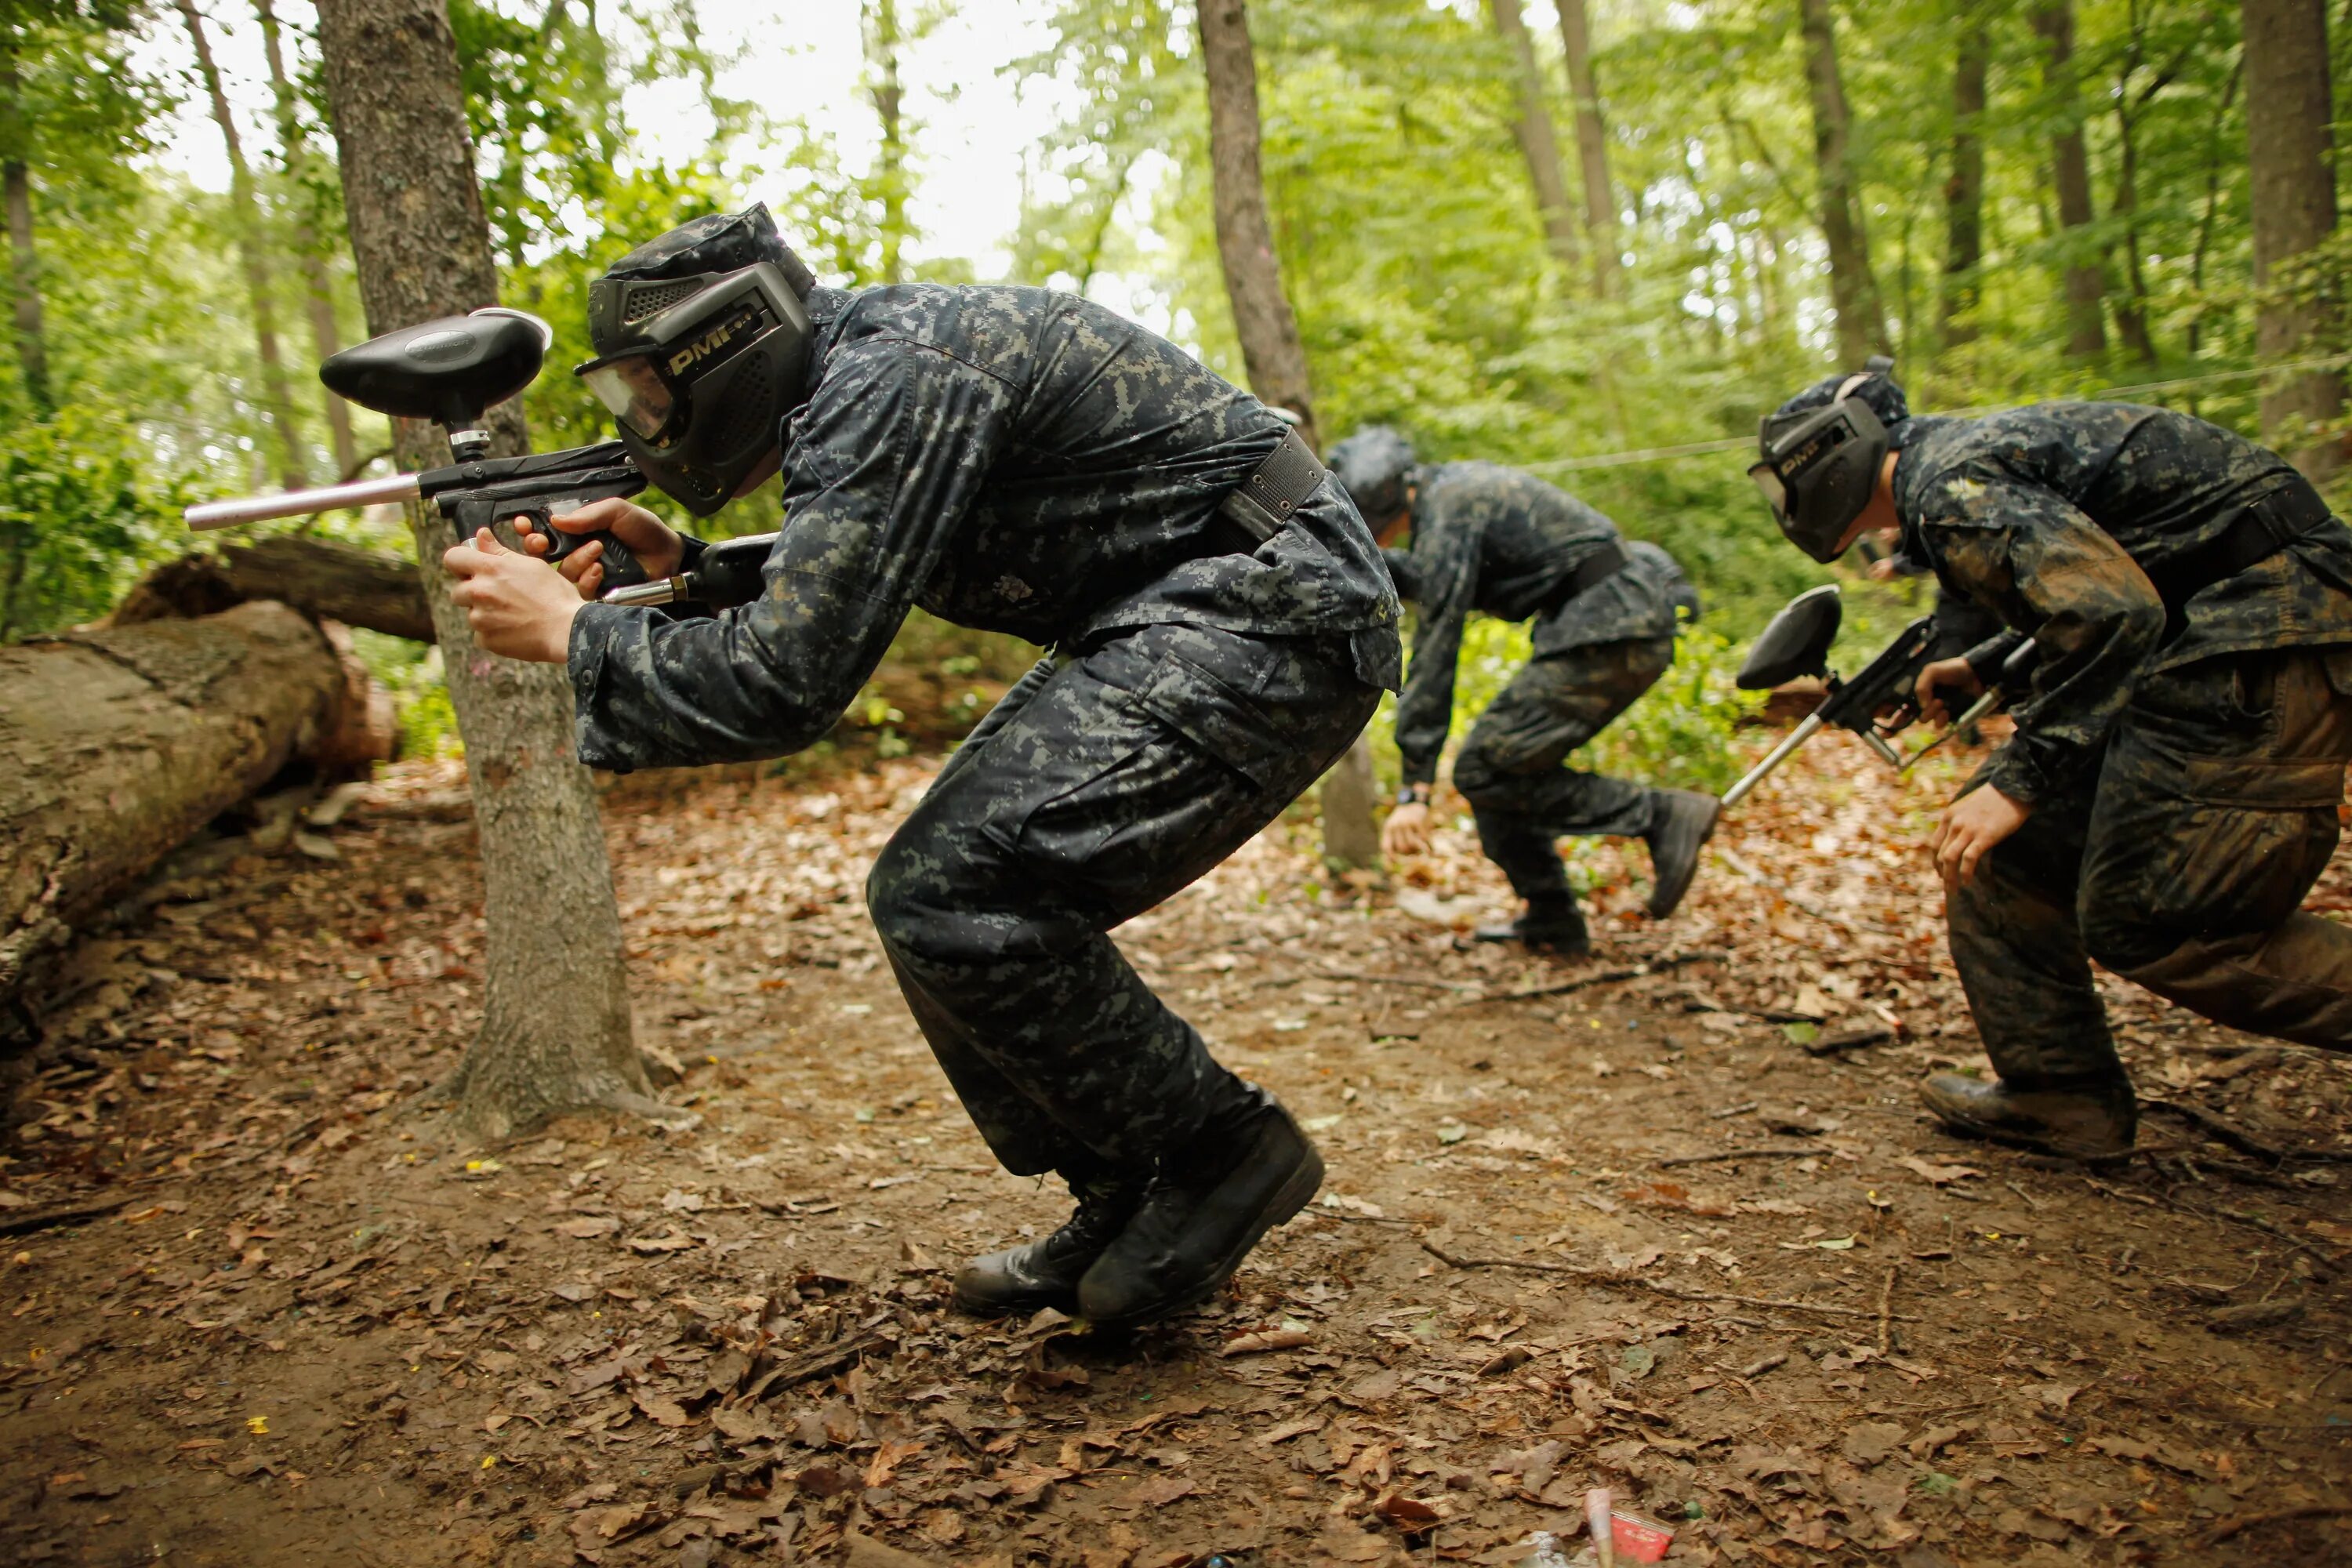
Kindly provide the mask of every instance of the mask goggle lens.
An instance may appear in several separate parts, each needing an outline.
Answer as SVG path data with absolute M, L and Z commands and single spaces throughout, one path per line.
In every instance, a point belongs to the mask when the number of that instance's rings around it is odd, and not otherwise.
M 1776 515 L 1786 517 L 1788 509 L 1788 493 L 1786 485 L 1777 468 L 1770 462 L 1759 462 L 1748 468 L 1749 476 Z
M 612 415 L 646 440 L 656 440 L 669 425 L 677 407 L 676 396 L 649 355 L 634 355 L 581 371 L 582 378 Z

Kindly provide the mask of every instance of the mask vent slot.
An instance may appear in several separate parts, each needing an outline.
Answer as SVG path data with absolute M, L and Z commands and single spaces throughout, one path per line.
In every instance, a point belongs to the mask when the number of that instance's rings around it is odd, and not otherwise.
M 658 314 L 694 294 L 700 287 L 699 283 L 681 281 L 638 288 L 630 293 L 625 300 L 623 325 L 632 325 Z
M 725 462 L 756 442 L 777 440 L 774 374 L 765 356 L 748 356 L 727 388 L 728 416 L 714 438 L 711 449 L 715 460 Z

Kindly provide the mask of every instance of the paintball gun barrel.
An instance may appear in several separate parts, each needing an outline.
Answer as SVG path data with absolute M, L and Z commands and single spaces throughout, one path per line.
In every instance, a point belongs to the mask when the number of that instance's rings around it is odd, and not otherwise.
M 1933 660 L 1937 632 L 1932 616 L 1913 621 L 1855 676 L 1843 679 L 1829 670 L 1826 660 L 1843 618 L 1842 598 L 1835 584 L 1824 584 L 1798 596 L 1771 620 L 1750 651 L 1735 680 L 1740 689 L 1768 689 L 1807 676 L 1823 679 L 1828 691 L 1821 705 L 1722 796 L 1724 806 L 1735 805 L 1785 761 L 1825 728 L 1842 728 L 1860 737 L 1886 763 L 1903 772 L 1956 731 L 1963 730 L 2003 703 L 2030 679 L 2036 645 L 2026 641 L 2005 661 L 1998 679 L 1936 740 L 1907 757 L 1895 749 L 1891 739 L 1921 716 L 1915 688 L 1921 671 Z M 1946 700 L 1948 711 L 1959 706 L 1957 701 Z
M 760 591 L 759 565 L 773 535 L 763 536 L 753 560 L 750 538 L 708 548 L 694 571 L 652 584 L 634 552 L 610 532 L 568 533 L 553 529 L 550 519 L 602 499 L 635 497 L 648 482 L 618 440 L 545 453 L 492 458 L 483 418 L 488 406 L 520 393 L 539 374 L 552 335 L 545 322 L 521 311 L 489 308 L 386 333 L 331 356 L 320 369 L 328 388 L 361 405 L 392 416 L 434 421 L 445 426 L 456 462 L 447 467 L 319 489 L 212 502 L 188 508 L 188 526 L 201 530 L 388 502 L 426 500 L 449 521 L 457 541 L 471 540 L 480 528 L 537 531 L 550 542 L 545 559 L 557 563 L 593 542 L 602 544 L 608 602 L 665 604 L 694 600 L 717 608 L 746 602 Z

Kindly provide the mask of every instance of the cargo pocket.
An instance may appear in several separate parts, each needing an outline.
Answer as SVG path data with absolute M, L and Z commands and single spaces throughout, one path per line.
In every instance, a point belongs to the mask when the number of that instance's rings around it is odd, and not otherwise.
M 1137 707 L 1192 743 L 1209 757 L 1237 773 L 1261 792 L 1276 789 L 1295 763 L 1296 742 L 1283 736 L 1262 707 L 1213 674 L 1181 658 L 1164 657 L 1131 698 Z

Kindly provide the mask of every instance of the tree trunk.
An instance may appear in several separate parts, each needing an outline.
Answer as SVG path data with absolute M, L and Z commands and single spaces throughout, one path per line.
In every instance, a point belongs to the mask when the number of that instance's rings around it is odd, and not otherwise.
M 2073 55 L 2074 16 L 2072 0 L 2037 0 L 2031 20 L 2043 45 L 2044 89 L 2053 102 L 2058 127 L 2052 137 L 2053 179 L 2056 193 L 2068 330 L 2068 353 L 2094 356 L 2105 349 L 2103 308 L 2105 281 L 2103 259 L 2093 236 L 2086 232 L 2095 217 Z
M 80 631 L 0 650 L 0 840 L 11 847 L 0 860 L 0 1000 L 12 995 L 36 961 L 58 948 L 77 925 L 215 816 L 240 802 L 334 728 L 346 687 L 343 668 L 320 628 L 284 605 L 255 603 L 200 620 L 165 620 L 128 627 Z
M 1548 247 L 1564 272 L 1571 277 L 1580 268 L 1576 231 L 1570 209 L 1553 122 L 1546 100 L 1546 87 L 1518 0 L 1491 0 L 1495 26 L 1511 54 L 1517 85 L 1517 112 L 1513 128 L 1528 169 Z
M 1261 167 L 1261 133 L 1255 58 L 1244 0 L 1202 0 L 1198 11 L 1208 94 L 1214 224 L 1224 281 L 1251 387 L 1259 397 L 1297 416 L 1300 434 L 1311 448 L 1320 449 L 1305 353 L 1283 284 L 1273 242 Z M 1372 832 L 1370 799 L 1355 802 L 1343 784 L 1336 795 L 1328 782 L 1320 796 L 1327 852 L 1335 844 L 1353 844 Z
M 306 282 L 306 308 L 316 357 L 320 363 L 341 350 L 331 280 L 322 246 L 306 208 L 313 171 L 309 148 L 297 109 L 297 94 L 285 68 L 278 22 L 271 0 L 255 0 L 272 89 L 282 163 L 296 203 L 292 239 Z M 362 463 L 359 455 L 349 405 L 338 395 L 321 387 L 322 403 L 329 425 L 337 476 L 345 482 L 356 478 Z
M 1985 163 L 1981 120 L 1986 108 L 1990 38 L 1988 23 L 1979 18 L 1966 23 L 1958 44 L 1953 91 L 1953 127 L 1949 170 L 1946 185 L 1947 252 L 1940 303 L 1940 338 L 1947 346 L 1972 342 L 1979 332 L 1974 317 L 1979 296 L 1979 269 L 1983 260 L 1982 226 Z
M 1319 451 L 1306 358 L 1274 249 L 1261 167 L 1259 108 L 1254 55 L 1244 0 L 1204 0 L 1198 9 L 1208 93 L 1214 224 L 1224 281 L 1249 381 L 1255 395 L 1298 416 L 1302 436 Z
M 209 98 L 213 116 L 223 138 L 231 172 L 231 192 L 239 255 L 252 313 L 266 410 L 283 450 L 282 481 L 288 489 L 299 489 L 309 483 L 307 457 L 292 415 L 292 405 L 278 345 L 274 300 L 275 289 L 259 205 L 235 121 L 194 0 L 176 0 Z
M 564 668 L 497 658 L 480 651 L 436 563 L 450 540 L 439 514 L 412 505 L 410 519 L 468 763 L 486 879 L 487 990 L 483 1026 L 451 1080 L 462 1120 L 483 1137 L 507 1136 L 565 1108 L 601 1105 L 653 1110 L 631 1032 L 622 933 L 591 775 L 574 758 L 571 694 Z M 443 0 L 320 0 L 320 40 L 352 242 L 369 326 L 376 333 L 495 302 L 497 282 L 463 106 L 457 53 Z M 448 462 L 446 443 L 423 424 L 394 421 L 397 458 L 405 469 Z M 509 403 L 493 415 L 503 451 L 524 448 L 520 408 Z
M 2329 323 L 2316 298 L 2297 299 L 2278 276 L 2282 268 L 2330 237 L 2337 212 L 2331 141 L 2331 101 L 2326 16 L 2321 0 L 2242 0 L 2254 272 L 2258 290 L 2257 348 L 2263 360 L 2289 361 L 2312 353 Z M 2273 379 L 2261 400 L 2261 419 L 2265 435 L 2294 448 L 2295 464 L 2315 479 L 2332 476 L 2344 462 L 2342 439 L 2316 434 L 2337 420 L 2344 402 L 2344 374 L 2330 370 L 2302 372 Z
M 898 58 L 904 39 L 899 25 L 897 0 L 867 0 L 865 16 L 867 64 L 875 75 L 869 92 L 881 126 L 877 164 L 877 184 L 881 210 L 878 223 L 882 281 L 889 285 L 905 281 L 904 247 L 908 235 L 908 200 L 907 150 L 902 120 L 903 95 Z
M 1376 869 L 1381 866 L 1381 843 L 1374 814 L 1377 795 L 1369 731 L 1358 737 L 1322 782 L 1318 797 L 1323 826 L 1323 856 L 1328 865 L 1337 871 Z
M 1586 237 L 1592 247 L 1596 291 L 1605 299 L 1616 290 L 1620 265 L 1617 215 L 1592 58 L 1589 22 L 1584 0 L 1558 0 L 1558 12 L 1573 106 L 1573 122 L 1583 186 Z
M 399 558 L 330 542 L 289 535 L 267 539 L 250 546 L 229 545 L 222 558 L 194 552 L 157 567 L 131 590 L 107 621 L 110 626 L 127 626 L 164 617 L 211 615 L 243 602 L 270 599 L 336 622 L 425 643 L 436 641 L 430 608 L 415 568 Z
M 1837 316 L 1840 354 L 1847 367 L 1857 369 L 1871 354 L 1883 351 L 1888 338 L 1883 308 L 1870 262 L 1866 227 L 1849 154 L 1851 119 L 1842 85 L 1831 0 L 1799 0 L 1816 148 L 1822 225 L 1829 254 L 1832 303 Z
M 47 363 L 39 264 L 35 244 L 33 199 L 26 144 L 28 129 L 23 105 L 13 31 L 0 30 L 0 205 L 5 205 L 9 242 L 14 326 L 21 384 L 35 413 L 45 417 L 54 409 Z

